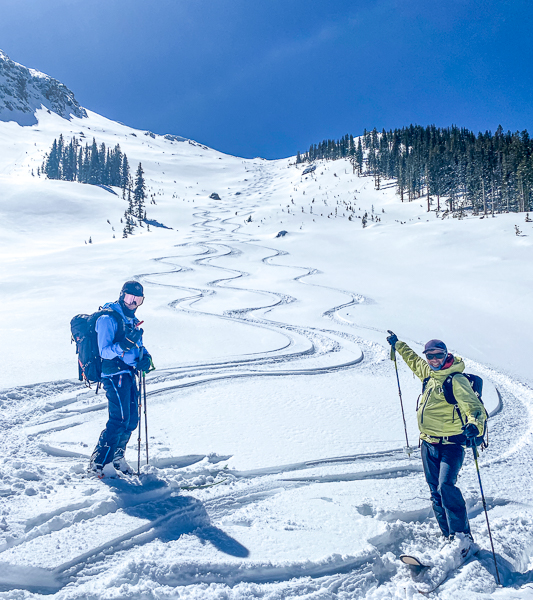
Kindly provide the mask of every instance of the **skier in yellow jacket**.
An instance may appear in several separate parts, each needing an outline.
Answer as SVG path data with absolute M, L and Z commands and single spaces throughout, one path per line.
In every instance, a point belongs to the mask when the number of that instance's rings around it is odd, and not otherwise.
M 457 406 L 446 402 L 442 385 L 449 375 L 463 373 L 465 366 L 463 360 L 448 353 L 446 345 L 440 340 L 433 339 L 426 344 L 423 352 L 427 360 L 418 356 L 406 343 L 399 341 L 396 335 L 391 332 L 386 341 L 398 352 L 415 375 L 426 384 L 417 406 L 417 415 L 421 441 L 421 452 L 425 477 L 430 489 L 434 512 L 443 536 L 452 540 L 457 533 L 461 533 L 472 542 L 473 540 L 467 515 L 465 502 L 459 489 L 456 485 L 458 474 L 464 459 L 464 445 L 471 444 L 476 437 L 483 434 L 486 415 L 484 407 L 472 389 L 466 377 L 457 375 L 452 378 L 452 387 Z

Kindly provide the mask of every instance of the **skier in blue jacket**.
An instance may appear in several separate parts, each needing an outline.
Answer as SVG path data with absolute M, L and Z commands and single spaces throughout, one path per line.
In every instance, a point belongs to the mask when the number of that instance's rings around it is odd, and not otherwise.
M 143 346 L 142 337 L 143 330 L 138 327 L 139 321 L 135 315 L 135 311 L 144 301 L 143 285 L 135 281 L 128 281 L 123 285 L 118 302 L 107 303 L 103 308 L 112 309 L 117 315 L 102 315 L 97 319 L 95 327 L 100 355 L 102 359 L 102 382 L 108 400 L 109 418 L 91 457 L 89 470 L 99 477 L 103 477 L 103 467 L 112 462 L 115 469 L 125 473 L 134 473 L 132 469 L 125 459 L 125 449 L 132 433 L 138 425 L 138 391 L 135 375 L 138 371 L 146 372 L 153 368 L 151 356 Z M 124 322 L 124 333 L 119 329 L 117 318 Z

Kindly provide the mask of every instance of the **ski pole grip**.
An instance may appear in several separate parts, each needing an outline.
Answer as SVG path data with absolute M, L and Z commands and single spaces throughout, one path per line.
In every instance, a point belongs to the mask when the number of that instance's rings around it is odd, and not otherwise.
M 394 361 L 396 360 L 395 353 L 395 349 L 394 345 L 391 344 L 390 360 Z M 390 330 L 387 330 L 387 332 L 390 336 L 394 335 L 394 332 Z
M 142 360 L 143 356 L 144 347 L 142 345 L 139 349 L 139 357 L 138 362 Z M 139 370 L 139 373 L 143 373 L 143 372 Z

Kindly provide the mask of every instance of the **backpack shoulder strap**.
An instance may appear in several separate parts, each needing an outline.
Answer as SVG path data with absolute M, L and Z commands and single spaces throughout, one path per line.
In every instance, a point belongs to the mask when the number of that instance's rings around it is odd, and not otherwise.
M 116 311 L 110 308 L 101 308 L 91 316 L 93 322 L 93 326 L 96 325 L 96 321 L 102 316 L 108 316 L 112 318 L 115 322 L 117 326 L 117 331 L 115 335 L 114 342 L 118 341 L 125 336 L 125 322 L 121 315 Z
M 117 325 L 117 330 L 114 341 L 116 342 L 120 340 L 125 337 L 126 333 L 126 326 L 124 318 L 116 311 L 112 309 L 105 309 L 108 313 L 115 321 Z
M 453 390 L 453 381 L 454 377 L 458 376 L 463 374 L 457 372 L 449 375 L 445 380 L 443 384 L 443 390 L 445 398 L 448 403 L 453 405 L 457 405 L 457 401 L 454 395 Z
M 443 383 L 443 389 L 445 397 L 448 403 L 453 404 L 458 404 L 453 393 L 453 379 L 457 376 L 462 376 L 467 380 L 473 392 L 483 405 L 483 401 L 481 397 L 482 393 L 483 382 L 482 378 L 476 375 L 465 373 L 457 373 L 457 372 L 449 375 Z

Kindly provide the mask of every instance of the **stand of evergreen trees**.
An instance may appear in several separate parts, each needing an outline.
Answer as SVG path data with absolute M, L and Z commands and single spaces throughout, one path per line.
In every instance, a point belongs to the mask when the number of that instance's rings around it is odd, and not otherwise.
M 97 185 L 99 184 L 120 187 L 124 189 L 129 184 L 130 170 L 126 154 L 121 151 L 119 143 L 112 149 L 106 149 L 104 142 L 98 146 L 94 138 L 91 145 L 87 143 L 83 146 L 77 138 L 73 137 L 70 142 L 66 142 L 61 134 L 59 138 L 54 140 L 51 150 L 45 157 L 41 171 L 50 179 L 56 179 Z
M 426 196 L 428 211 L 434 206 L 438 210 L 461 211 L 470 210 L 474 213 L 529 212 L 533 207 L 533 143 L 527 131 L 511 133 L 505 133 L 500 125 L 494 135 L 489 131 L 476 135 L 467 129 L 454 127 L 442 129 L 434 126 L 424 127 L 412 125 L 401 129 L 377 132 L 365 130 L 362 137 L 356 138 L 347 134 L 339 140 L 325 140 L 319 144 L 311 145 L 308 152 L 297 155 L 297 162 L 312 161 L 319 159 L 335 160 L 341 158 L 349 158 L 355 174 L 374 176 L 376 189 L 380 189 L 381 179 L 396 180 L 397 189 L 402 201 L 409 201 Z
M 76 181 L 89 184 L 114 186 L 122 188 L 122 198 L 127 199 L 128 205 L 121 222 L 125 223 L 122 236 L 126 238 L 134 233 L 134 228 L 138 226 L 142 227 L 146 219 L 145 201 L 147 196 L 143 170 L 140 162 L 133 180 L 126 154 L 121 151 L 119 143 L 112 149 L 106 149 L 104 142 L 98 146 L 94 138 L 92 144 L 83 146 L 75 136 L 67 144 L 61 134 L 59 139 L 55 139 L 49 153 L 45 155 L 41 171 L 50 179 Z

